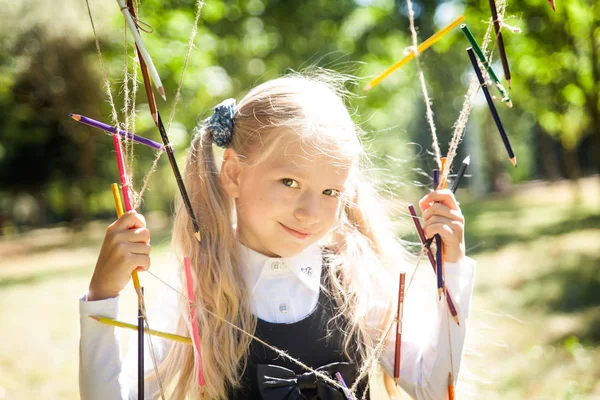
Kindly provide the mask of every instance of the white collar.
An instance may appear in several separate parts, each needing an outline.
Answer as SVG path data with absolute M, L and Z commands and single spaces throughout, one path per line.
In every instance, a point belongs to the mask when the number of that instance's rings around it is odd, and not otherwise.
M 240 260 L 243 267 L 242 272 L 247 285 L 252 294 L 263 278 L 268 275 L 274 273 L 273 267 L 278 265 L 286 271 L 288 276 L 292 275 L 308 288 L 316 293 L 319 293 L 320 287 L 320 281 L 322 270 L 322 251 L 321 246 L 317 243 L 312 244 L 306 248 L 300 253 L 292 257 L 268 257 L 249 248 L 238 241 L 238 246 L 240 254 Z

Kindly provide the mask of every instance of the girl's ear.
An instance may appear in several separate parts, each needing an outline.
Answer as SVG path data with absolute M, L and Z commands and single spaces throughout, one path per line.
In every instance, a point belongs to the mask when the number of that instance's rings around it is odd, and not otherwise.
M 239 197 L 240 189 L 239 179 L 241 170 L 241 164 L 239 156 L 233 149 L 227 148 L 224 153 L 220 176 L 221 182 L 223 187 L 231 199 L 233 200 Z

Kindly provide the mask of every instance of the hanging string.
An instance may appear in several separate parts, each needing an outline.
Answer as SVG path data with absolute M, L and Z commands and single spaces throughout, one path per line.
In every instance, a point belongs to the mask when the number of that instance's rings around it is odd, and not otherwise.
M 201 13 L 201 9 L 204 4 L 204 1 L 198 1 L 193 27 L 188 42 L 188 47 L 181 74 L 173 105 L 172 106 L 169 121 L 166 129 L 168 133 L 172 121 L 173 121 L 180 96 L 184 75 L 187 68 L 192 49 L 195 36 L 196 36 L 198 23 Z M 148 185 L 151 175 L 156 171 L 158 160 L 164 151 L 159 151 L 150 170 L 146 175 L 142 183 L 142 187 L 140 191 L 139 195 L 136 199 L 136 204 L 140 205 L 144 193 Z
M 429 96 L 421 63 L 418 48 L 418 40 L 414 22 L 414 12 L 411 0 L 407 0 L 409 22 L 413 47 L 412 51 L 414 52 L 418 72 L 419 80 L 423 94 L 424 100 L 426 107 L 426 119 L 429 125 L 432 138 L 432 148 L 434 152 L 434 157 L 439 169 L 441 169 L 441 153 L 437 136 L 435 124 L 433 118 L 433 112 L 431 108 L 431 100 Z
M 361 380 L 366 376 L 369 371 L 373 370 L 375 366 L 379 363 L 379 360 L 384 351 L 385 341 L 395 322 L 394 320 L 391 320 L 385 329 L 383 334 L 380 338 L 371 355 L 363 364 L 355 381 L 351 388 L 349 389 L 353 394 L 357 389 L 357 387 Z M 366 395 L 366 390 L 364 392 Z
M 151 337 L 150 331 L 150 327 L 146 311 L 145 300 L 144 302 L 142 298 L 141 307 L 143 319 L 147 333 L 146 337 L 148 345 L 153 367 L 157 382 L 159 386 L 159 390 L 162 400 L 165 400 L 165 393 L 164 388 L 160 374 L 158 370 L 158 361 L 156 355 Z
M 142 183 L 142 187 L 139 194 L 136 198 L 136 208 L 140 205 L 143 197 L 143 195 L 148 186 L 150 177 L 156 172 L 157 168 L 158 161 L 159 161 L 161 156 L 164 152 L 163 150 L 159 150 L 156 155 L 154 159 L 154 161 L 151 167 L 145 177 Z
M 118 126 L 118 117 L 111 90 L 109 81 L 104 62 L 101 51 L 101 49 L 93 19 L 89 3 L 89 0 L 86 0 L 86 4 L 89 17 L 91 25 L 93 30 L 95 42 L 96 49 L 100 62 L 103 75 L 103 83 L 107 94 L 109 99 L 109 103 L 111 107 L 111 112 L 112 122 L 114 126 Z
M 180 96 L 181 88 L 183 84 L 184 75 L 186 70 L 193 46 L 193 44 L 197 31 L 198 22 L 201 14 L 201 10 L 204 4 L 203 0 L 198 0 L 196 4 L 197 4 L 197 9 L 193 26 L 191 34 L 188 43 L 188 48 L 180 78 L 179 84 L 176 93 L 173 105 L 171 111 L 168 123 L 166 129 L 167 133 L 169 132 L 172 121 L 173 121 L 176 109 Z

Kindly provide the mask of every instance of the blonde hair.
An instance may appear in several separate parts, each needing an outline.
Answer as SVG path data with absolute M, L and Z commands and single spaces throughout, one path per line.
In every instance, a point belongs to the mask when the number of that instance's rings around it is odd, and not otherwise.
M 323 241 L 329 250 L 324 273 L 328 274 L 332 296 L 339 307 L 339 315 L 346 319 L 346 354 L 359 360 L 373 360 L 374 347 L 381 338 L 382 329 L 374 329 L 368 322 L 369 310 L 378 299 L 393 299 L 396 279 L 391 274 L 404 260 L 404 251 L 393 238 L 393 233 L 373 188 L 361 175 L 362 147 L 359 140 L 360 130 L 353 122 L 344 103 L 347 92 L 344 88 L 348 77 L 321 70 L 310 73 L 294 73 L 263 83 L 249 92 L 236 107 L 233 122 L 234 129 L 230 146 L 245 163 L 257 164 L 279 148 L 284 141 L 294 137 L 313 148 L 341 161 L 354 161 L 350 179 L 351 190 L 347 195 L 337 224 Z M 201 229 L 202 242 L 196 241 L 191 221 L 179 198 L 177 202 L 172 244 L 179 260 L 186 256 L 191 258 L 194 278 L 194 288 L 205 378 L 205 397 L 211 399 L 223 399 L 229 390 L 239 385 L 239 378 L 246 365 L 251 337 L 232 327 L 226 321 L 253 335 L 256 325 L 256 317 L 252 315 L 249 296 L 240 269 L 234 228 L 236 207 L 221 186 L 220 174 L 215 158 L 211 133 L 201 123 L 191 144 L 185 168 L 185 184 Z M 199 398 L 199 389 L 193 347 L 175 343 L 160 366 L 160 371 L 169 388 L 169 399 Z M 189 334 L 188 303 L 182 300 L 178 328 L 179 333 Z M 351 348 L 356 337 L 360 338 L 362 346 Z M 390 321 L 389 316 L 377 326 L 382 327 Z M 183 283 L 186 279 L 181 265 L 180 277 Z M 211 316 L 205 309 L 219 317 Z

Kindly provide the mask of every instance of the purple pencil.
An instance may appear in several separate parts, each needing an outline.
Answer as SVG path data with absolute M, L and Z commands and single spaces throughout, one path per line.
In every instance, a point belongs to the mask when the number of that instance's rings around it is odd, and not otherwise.
M 341 374 L 342 373 L 336 372 L 335 375 L 336 380 L 343 386 L 345 390 L 343 390 L 344 397 L 348 400 L 354 400 L 354 396 L 352 394 L 349 390 Z
M 94 120 L 94 119 L 77 114 L 69 114 L 71 118 L 77 121 L 82 123 L 96 128 L 110 133 L 117 133 L 123 137 L 133 141 L 147 146 L 159 150 L 163 150 L 164 146 L 157 142 L 151 140 L 122 130 L 98 121 Z

